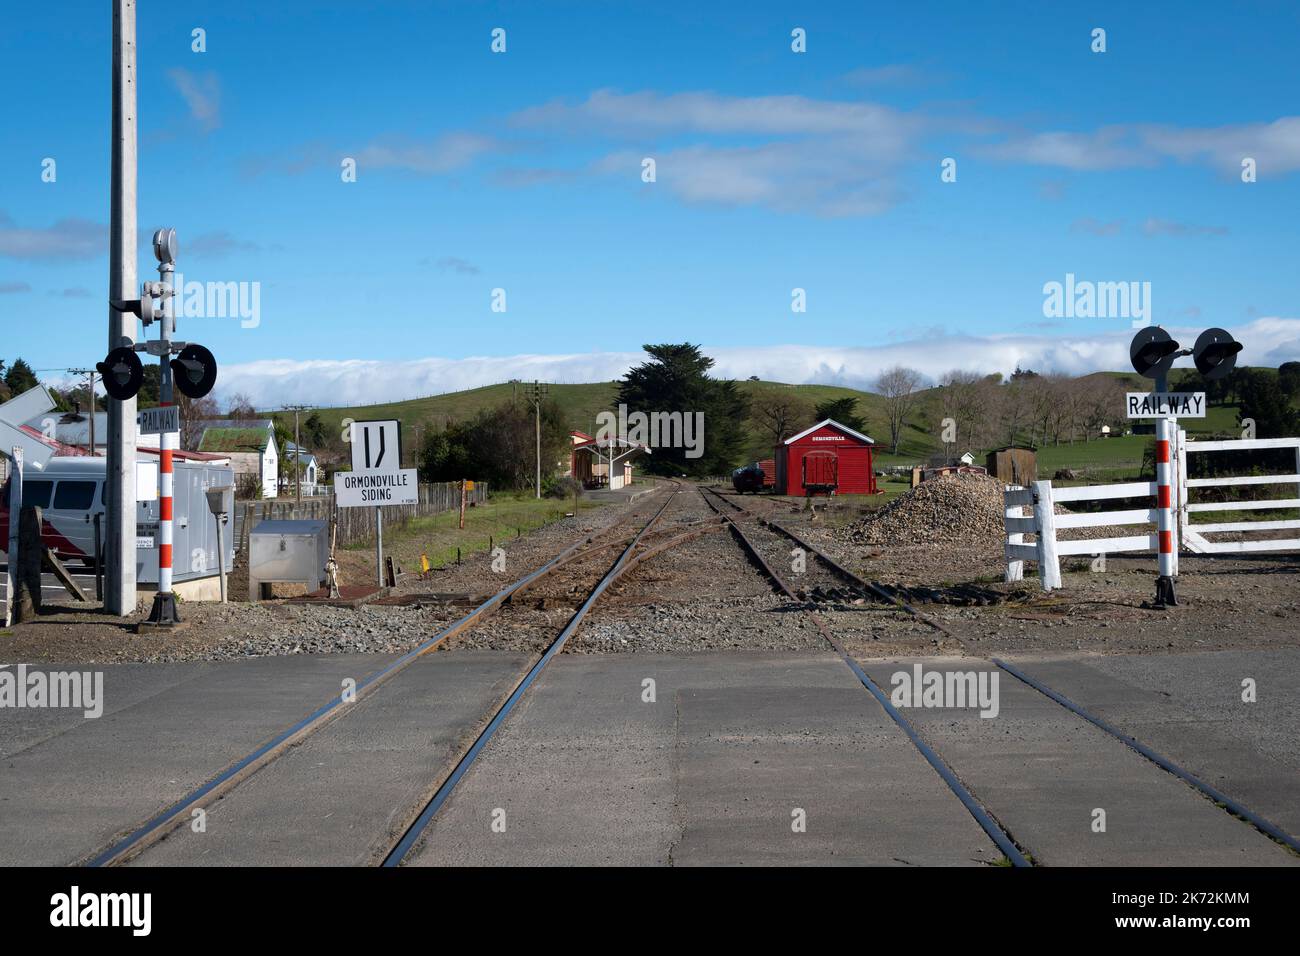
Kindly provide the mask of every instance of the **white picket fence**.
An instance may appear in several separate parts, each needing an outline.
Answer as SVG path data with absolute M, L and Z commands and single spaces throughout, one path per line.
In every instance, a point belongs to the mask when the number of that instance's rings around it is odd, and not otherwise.
M 1213 533 L 1300 530 L 1300 518 L 1268 521 L 1192 522 L 1195 513 L 1274 509 L 1300 509 L 1300 497 L 1214 502 L 1189 502 L 1189 491 L 1194 488 L 1295 485 L 1300 496 L 1300 438 L 1187 441 L 1185 430 L 1178 429 L 1171 453 L 1171 504 L 1177 517 L 1173 567 L 1176 575 L 1179 548 L 1195 553 L 1232 553 L 1300 550 L 1300 538 L 1217 541 L 1204 537 Z M 1156 507 L 1056 515 L 1054 504 L 1066 502 L 1156 498 L 1156 482 L 1148 481 L 1055 489 L 1050 481 L 1037 481 L 1029 488 L 1008 485 L 1004 491 L 1006 543 L 1005 548 L 1006 582 L 1023 580 L 1024 561 L 1036 561 L 1044 591 L 1061 587 L 1060 562 L 1061 556 L 1124 553 L 1159 553 Z M 1295 449 L 1296 473 L 1192 478 L 1187 478 L 1187 456 L 1204 453 L 1274 449 Z M 1141 534 L 1060 541 L 1056 532 L 1066 528 L 1128 526 L 1145 526 Z M 1034 544 L 1024 543 L 1026 533 L 1037 536 Z
M 1184 429 L 1178 431 L 1176 460 L 1178 521 L 1182 546 L 1193 553 L 1233 553 L 1300 550 L 1300 538 L 1221 541 L 1206 539 L 1205 534 L 1232 532 L 1243 533 L 1300 529 L 1300 519 L 1269 520 L 1265 521 L 1192 522 L 1191 517 L 1195 513 L 1274 509 L 1300 509 L 1300 497 L 1193 503 L 1189 501 L 1189 489 L 1202 488 L 1277 485 L 1295 485 L 1300 496 L 1300 438 L 1250 439 L 1215 441 L 1188 441 Z M 1262 450 L 1267 449 L 1294 449 L 1296 464 L 1295 473 L 1194 479 L 1187 477 L 1187 455 L 1207 453 Z
M 1004 491 L 1006 541 L 1005 550 L 1005 580 L 1009 582 L 1023 580 L 1024 561 L 1036 561 L 1042 588 L 1049 591 L 1061 587 L 1060 557 L 1074 555 L 1100 555 L 1131 552 L 1157 552 L 1156 507 L 1057 515 L 1055 509 L 1056 503 L 1156 497 L 1155 481 L 1054 489 L 1050 480 L 1034 482 L 1030 488 L 1009 485 Z M 1102 538 L 1058 540 L 1059 529 L 1145 525 L 1151 529 L 1140 534 Z M 1024 544 L 1026 533 L 1037 536 L 1034 544 Z M 1024 515 L 1024 508 L 1032 509 L 1032 515 Z

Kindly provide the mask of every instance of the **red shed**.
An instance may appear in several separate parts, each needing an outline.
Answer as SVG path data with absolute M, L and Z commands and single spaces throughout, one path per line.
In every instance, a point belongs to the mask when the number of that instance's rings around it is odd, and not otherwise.
M 877 494 L 873 468 L 873 440 L 831 419 L 827 419 L 784 441 L 776 450 L 776 493 L 785 495 L 803 496 L 822 494 Z

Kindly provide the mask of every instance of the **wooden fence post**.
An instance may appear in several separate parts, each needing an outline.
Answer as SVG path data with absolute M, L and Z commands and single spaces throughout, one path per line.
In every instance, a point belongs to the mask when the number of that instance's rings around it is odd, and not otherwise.
M 1039 571 L 1043 589 L 1047 591 L 1061 587 L 1061 579 L 1056 537 L 1055 516 L 1051 480 L 1034 481 L 1033 485 Z

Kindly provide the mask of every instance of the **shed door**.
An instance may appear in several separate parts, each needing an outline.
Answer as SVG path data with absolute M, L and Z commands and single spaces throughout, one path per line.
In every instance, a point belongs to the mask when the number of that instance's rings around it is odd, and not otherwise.
M 808 487 L 825 487 L 832 488 L 837 487 L 837 457 L 833 452 L 825 451 L 814 451 L 806 454 L 803 459 L 803 486 Z

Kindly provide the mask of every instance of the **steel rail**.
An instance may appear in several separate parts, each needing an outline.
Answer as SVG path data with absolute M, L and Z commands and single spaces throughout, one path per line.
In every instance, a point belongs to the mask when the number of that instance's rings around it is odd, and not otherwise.
M 913 726 L 892 703 L 883 691 L 835 637 L 821 616 L 801 602 L 801 608 L 866 689 L 900 728 L 1007 859 L 1016 867 L 1030 867 L 1030 863 L 1007 832 L 975 798 L 941 757 L 919 735 Z M 728 525 L 746 551 L 790 600 L 799 601 L 797 595 L 775 570 L 734 520 L 727 516 Z M 709 506 L 717 510 L 702 487 L 701 492 Z
M 882 599 L 895 605 L 927 625 L 960 643 L 964 643 L 960 637 L 931 617 L 895 595 L 888 592 L 877 582 L 867 580 L 845 567 L 818 547 L 783 526 L 732 501 L 713 490 L 716 496 L 734 509 L 750 516 L 763 525 L 785 536 L 813 554 L 833 571 L 846 580 L 870 591 Z
M 206 806 L 264 767 L 285 751 L 345 712 L 347 708 L 406 668 L 417 659 L 491 615 L 507 601 L 537 581 L 585 553 L 582 549 L 598 537 L 599 532 L 580 540 L 529 574 L 508 585 L 431 638 L 362 680 L 352 693 L 343 692 L 274 736 L 268 741 L 136 828 L 89 858 L 84 865 L 95 867 L 116 865 L 132 858 L 183 823 L 187 811 Z M 665 503 L 653 520 L 667 507 Z
M 398 867 L 421 838 L 428 825 L 437 814 L 497 730 L 509 716 L 518 702 L 551 660 L 564 646 L 602 594 L 623 573 L 641 542 L 680 492 L 680 484 L 615 561 L 560 633 L 520 681 L 449 775 L 384 859 L 382 867 Z
M 991 662 L 1028 686 L 1107 733 L 1162 769 L 1179 778 L 1224 808 L 1228 812 L 1245 820 L 1266 835 L 1300 853 L 1300 840 L 1276 825 L 1200 779 L 1193 774 L 1103 719 L 1091 713 L 1067 697 L 1021 671 L 1007 662 L 997 658 L 990 658 Z
M 1061 706 L 1102 730 L 1142 756 L 1199 791 L 1230 813 L 1244 820 L 1266 835 L 1300 853 L 1300 841 L 1280 827 L 1198 778 L 1193 774 L 1103 719 L 1093 714 L 1063 695 L 999 658 L 989 658 L 990 662 Z M 764 525 L 782 534 L 814 553 L 830 567 L 848 579 L 869 587 L 874 585 L 859 577 L 789 530 L 732 502 L 715 491 L 716 496 L 737 510 L 750 515 Z M 895 602 L 921 620 L 963 644 L 962 639 L 926 615 L 894 597 Z

